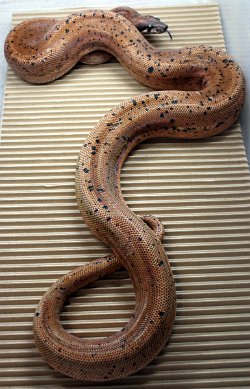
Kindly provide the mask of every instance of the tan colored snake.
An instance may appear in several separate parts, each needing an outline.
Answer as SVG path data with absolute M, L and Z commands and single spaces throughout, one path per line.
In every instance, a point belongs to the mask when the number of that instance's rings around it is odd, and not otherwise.
M 231 126 L 238 118 L 244 99 L 244 79 L 238 64 L 221 50 L 202 46 L 186 48 L 179 50 L 160 50 L 153 47 L 127 19 L 113 12 L 97 10 L 92 10 L 72 15 L 61 21 L 51 19 L 27 21 L 14 28 L 7 38 L 5 46 L 6 58 L 18 75 L 29 82 L 40 83 L 50 82 L 66 73 L 87 54 L 97 50 L 106 51 L 116 57 L 120 62 L 139 82 L 158 90 L 134 97 L 115 108 L 101 120 L 87 138 L 80 152 L 76 174 L 76 194 L 81 215 L 93 233 L 110 247 L 113 254 L 76 269 L 59 279 L 43 296 L 37 308 L 34 323 L 34 333 L 37 346 L 50 365 L 68 376 L 89 381 L 106 381 L 124 377 L 137 371 L 150 362 L 165 345 L 171 332 L 175 316 L 175 285 L 169 264 L 161 241 L 162 235 L 161 223 L 152 217 L 141 218 L 135 215 L 124 202 L 120 188 L 120 174 L 123 163 L 130 151 L 140 142 L 155 137 L 168 137 L 182 139 L 196 139 L 218 134 Z M 95 280 L 118 269 L 122 265 L 128 270 L 134 287 L 136 303 L 134 315 L 122 330 L 112 336 L 95 341 L 78 338 L 66 332 L 60 324 L 60 313 L 66 300 L 73 292 Z

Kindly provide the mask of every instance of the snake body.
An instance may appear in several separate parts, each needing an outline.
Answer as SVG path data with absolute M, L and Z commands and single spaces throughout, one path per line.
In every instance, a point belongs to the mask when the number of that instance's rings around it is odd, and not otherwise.
M 164 346 L 169 338 L 175 317 L 176 299 L 174 279 L 161 241 L 162 231 L 159 222 L 151 217 L 139 217 L 132 212 L 123 200 L 120 187 L 120 176 L 122 165 L 130 151 L 140 142 L 155 137 L 167 137 L 181 139 L 196 139 L 218 134 L 231 126 L 238 118 L 244 99 L 244 79 L 238 64 L 221 50 L 202 46 L 186 48 L 179 50 L 159 50 L 152 46 L 124 16 L 109 11 L 91 10 L 75 14 L 61 21 L 51 19 L 27 21 L 14 28 L 7 38 L 5 46 L 6 58 L 18 75 L 29 82 L 40 83 L 50 82 L 66 73 L 85 55 L 96 50 L 108 51 L 140 82 L 157 90 L 134 97 L 111 110 L 97 125 L 87 138 L 81 149 L 76 169 L 76 195 L 81 215 L 93 233 L 111 248 L 113 254 L 76 269 L 59 279 L 43 296 L 37 308 L 34 320 L 34 334 L 37 347 L 52 367 L 71 377 L 89 381 L 106 381 L 124 377 L 137 371 L 150 362 Z M 134 288 L 136 304 L 134 314 L 123 329 L 111 336 L 98 340 L 80 339 L 66 332 L 60 324 L 60 313 L 66 300 L 70 294 L 91 282 L 118 269 L 122 265 L 128 270 Z

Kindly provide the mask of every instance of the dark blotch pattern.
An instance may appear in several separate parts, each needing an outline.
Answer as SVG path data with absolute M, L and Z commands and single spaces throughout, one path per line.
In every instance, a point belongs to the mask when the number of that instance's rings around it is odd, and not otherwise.
M 61 21 L 47 20 L 42 45 L 30 45 L 30 35 L 36 32 L 31 20 L 22 24 L 23 32 L 16 26 L 6 40 L 5 51 L 9 64 L 24 80 L 35 83 L 47 83 L 60 77 L 74 67 L 79 60 L 86 58 L 89 50 L 104 49 L 110 44 L 110 50 L 138 81 L 155 90 L 129 99 L 106 115 L 90 133 L 81 149 L 76 174 L 76 195 L 81 215 L 93 233 L 106 244 L 115 255 L 93 261 L 72 271 L 58 280 L 41 299 L 34 322 L 34 336 L 40 351 L 51 365 L 66 375 L 87 381 L 98 381 L 122 378 L 142 368 L 158 354 L 169 338 L 175 315 L 176 297 L 173 278 L 162 242 L 162 233 L 157 220 L 151 223 L 146 217 L 138 217 L 125 204 L 121 195 L 120 180 L 121 167 L 128 154 L 138 143 L 157 136 L 181 139 L 195 139 L 218 134 L 233 124 L 238 118 L 244 99 L 244 83 L 241 71 L 237 63 L 220 50 L 202 46 L 189 47 L 172 51 L 155 49 L 129 21 L 114 12 L 91 10 L 74 14 Z M 88 345 L 71 335 L 70 341 L 50 312 L 57 312 L 68 297 L 83 286 L 118 270 L 122 265 L 129 271 L 136 294 L 136 308 L 134 314 L 124 328 L 111 338 L 101 339 Z M 107 355 L 115 357 L 107 360 Z

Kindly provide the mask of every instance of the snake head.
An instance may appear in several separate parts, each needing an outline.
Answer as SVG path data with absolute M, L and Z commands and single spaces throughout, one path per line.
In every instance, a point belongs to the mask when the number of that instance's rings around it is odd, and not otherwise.
M 146 16 L 141 17 L 141 21 L 136 26 L 140 32 L 143 32 L 144 31 L 151 34 L 161 34 L 165 32 L 167 32 L 172 40 L 172 36 L 168 29 L 168 25 L 167 25 L 158 18 L 150 15 L 146 15 Z
M 168 29 L 168 25 L 167 25 L 158 18 L 151 15 L 142 15 L 132 8 L 123 6 L 124 7 L 117 7 L 112 10 L 114 12 L 118 13 L 128 19 L 140 32 L 144 32 L 152 34 L 161 34 L 165 32 L 167 32 L 168 33 L 170 38 L 172 39 L 172 36 Z

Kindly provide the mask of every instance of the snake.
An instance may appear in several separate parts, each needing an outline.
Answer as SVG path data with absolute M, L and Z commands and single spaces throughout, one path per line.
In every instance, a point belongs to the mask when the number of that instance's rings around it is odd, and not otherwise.
M 121 379 L 137 372 L 153 360 L 169 341 L 176 315 L 176 286 L 168 258 L 163 245 L 163 226 L 158 219 L 150 215 L 138 216 L 128 206 L 123 198 L 120 183 L 121 168 L 128 155 L 140 142 L 154 138 L 172 138 L 182 140 L 195 140 L 219 134 L 232 126 L 238 119 L 244 102 L 245 90 L 244 76 L 238 63 L 221 49 L 202 45 L 173 49 L 159 49 L 151 45 L 131 21 L 118 12 L 95 9 L 72 14 L 63 19 L 40 18 L 25 21 L 15 27 L 8 35 L 5 44 L 6 59 L 17 75 L 26 81 L 39 84 L 51 82 L 66 74 L 87 55 L 97 51 L 106 52 L 116 58 L 120 63 L 135 79 L 153 90 L 130 98 L 108 112 L 88 135 L 81 148 L 76 169 L 75 183 L 77 203 L 82 217 L 92 232 L 110 248 L 111 254 L 79 267 L 64 275 L 50 287 L 39 302 L 34 317 L 34 337 L 38 349 L 50 366 L 67 376 L 86 381 L 100 382 Z M 71 294 L 100 278 L 118 270 L 121 266 L 128 271 L 135 294 L 135 306 L 134 313 L 123 328 L 112 335 L 99 339 L 83 339 L 66 332 L 60 321 L 60 314 L 66 301 Z

